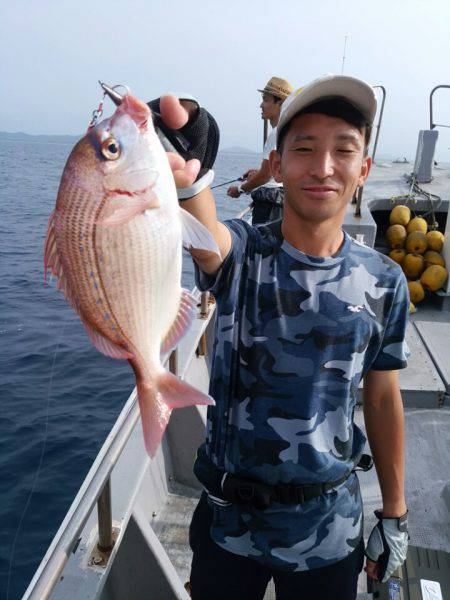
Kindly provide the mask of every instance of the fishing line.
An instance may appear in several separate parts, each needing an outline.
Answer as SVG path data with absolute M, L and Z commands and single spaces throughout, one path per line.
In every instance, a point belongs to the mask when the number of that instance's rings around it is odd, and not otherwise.
M 49 410 L 50 401 L 52 389 L 53 379 L 56 361 L 56 357 L 61 343 L 63 334 L 68 321 L 64 322 L 58 339 L 53 357 L 46 401 L 45 418 L 45 427 L 44 440 L 37 469 L 34 478 L 32 486 L 30 491 L 15 534 L 12 547 L 9 565 L 6 594 L 6 600 L 9 600 L 10 596 L 10 588 L 12 568 L 16 545 L 22 524 L 26 515 L 30 502 L 35 490 L 40 474 L 46 449 L 48 434 Z

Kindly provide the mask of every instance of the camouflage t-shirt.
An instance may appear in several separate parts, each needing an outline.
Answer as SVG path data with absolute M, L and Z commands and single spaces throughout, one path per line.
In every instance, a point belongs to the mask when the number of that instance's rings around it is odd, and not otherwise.
M 406 367 L 405 331 L 408 318 L 409 302 L 406 281 L 398 265 L 376 251 L 356 242 L 347 234 L 339 252 L 332 257 L 318 258 L 301 253 L 282 238 L 280 222 L 254 228 L 240 219 L 226 222 L 232 236 L 232 248 L 215 278 L 197 271 L 197 285 L 202 290 L 212 290 L 217 302 L 216 336 L 210 390 L 217 406 L 208 408 L 206 444 L 199 449 L 194 471 L 206 488 L 216 465 L 220 469 L 269 484 L 283 483 L 306 484 L 338 481 L 358 463 L 366 438 L 352 420 L 358 384 L 368 369 L 388 370 Z M 345 558 L 359 543 L 362 533 L 362 504 L 357 477 L 353 473 L 347 480 L 325 495 L 300 504 L 274 504 L 264 511 L 248 506 L 213 502 L 214 514 L 211 535 L 216 543 L 233 553 L 251 557 L 271 567 L 289 570 L 306 570 L 321 567 Z

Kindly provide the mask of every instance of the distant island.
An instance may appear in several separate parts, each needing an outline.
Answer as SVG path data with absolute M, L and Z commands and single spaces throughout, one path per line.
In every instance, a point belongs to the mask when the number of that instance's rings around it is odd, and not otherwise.
M 220 152 L 226 153 L 243 154 L 259 154 L 255 150 L 251 150 L 247 148 L 239 146 L 233 146 L 222 149 L 220 149 Z
M 79 140 L 82 136 L 81 134 L 76 136 L 68 135 L 35 135 L 29 134 L 22 132 L 0 132 L 0 140 L 9 141 L 34 141 L 51 142 L 70 143 L 74 143 Z
M 74 136 L 72 135 L 49 135 L 41 134 L 35 135 L 22 132 L 8 132 L 0 131 L 0 140 L 7 141 L 19 141 L 42 142 L 48 142 L 71 143 L 73 144 L 81 138 L 83 134 Z M 220 153 L 247 154 L 259 154 L 255 151 L 241 146 L 232 146 L 226 148 L 220 149 Z

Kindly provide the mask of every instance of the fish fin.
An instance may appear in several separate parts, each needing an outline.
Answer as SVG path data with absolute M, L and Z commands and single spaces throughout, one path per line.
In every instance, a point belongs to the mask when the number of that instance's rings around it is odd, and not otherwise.
M 180 208 L 180 213 L 182 224 L 182 233 L 183 245 L 185 249 L 190 250 L 191 248 L 196 249 L 208 250 L 216 254 L 220 257 L 220 251 L 213 237 L 206 227 L 192 215 L 184 209 Z
M 175 348 L 186 333 L 195 319 L 195 315 L 197 306 L 197 301 L 188 290 L 183 289 L 182 291 L 178 313 L 174 322 L 162 343 L 161 350 L 161 355 L 162 357 L 166 356 L 169 352 Z
M 62 290 L 69 303 L 79 315 L 94 346 L 102 353 L 113 358 L 121 358 L 128 359 L 133 358 L 133 355 L 104 337 L 91 327 L 82 317 L 75 298 L 71 291 L 63 271 L 57 250 L 55 237 L 54 220 L 55 210 L 50 215 L 44 249 L 44 282 L 46 279 L 49 268 L 52 274 L 57 277 L 57 288 Z
M 106 338 L 98 332 L 82 318 L 82 321 L 93 344 L 103 354 L 112 358 L 123 359 L 129 359 L 134 358 L 134 355 Z
M 48 269 L 57 279 L 57 289 L 60 289 L 64 294 L 69 303 L 75 311 L 79 313 L 78 306 L 75 298 L 71 291 L 66 279 L 57 249 L 55 235 L 54 222 L 55 210 L 50 214 L 44 249 L 44 282 L 46 282 Z
M 159 201 L 156 195 L 152 192 L 150 196 L 142 197 L 136 197 L 127 199 L 125 204 L 117 208 L 110 214 L 105 217 L 98 220 L 96 225 L 108 227 L 116 227 L 128 222 L 137 216 L 144 213 L 147 209 L 158 208 L 160 205 Z
M 215 404 L 213 399 L 170 373 L 164 372 L 155 380 L 155 384 L 137 383 L 137 389 L 145 444 L 148 454 L 153 458 L 160 443 L 169 420 L 172 409 L 185 407 L 197 404 L 210 405 Z
M 53 210 L 49 218 L 44 249 L 44 284 L 47 280 L 47 273 L 49 269 L 53 275 L 58 275 L 59 272 L 62 271 L 57 250 L 56 244 L 54 222 L 55 210 Z

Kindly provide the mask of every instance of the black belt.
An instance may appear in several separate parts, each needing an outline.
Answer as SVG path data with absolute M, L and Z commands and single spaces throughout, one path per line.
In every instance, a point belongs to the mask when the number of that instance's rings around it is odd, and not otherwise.
M 352 473 L 357 470 L 369 470 L 374 464 L 371 456 L 363 454 L 358 462 L 357 467 L 336 481 L 323 483 L 298 485 L 286 483 L 268 485 L 247 478 L 243 478 L 226 472 L 222 477 L 220 499 L 239 504 L 250 504 L 261 510 L 268 508 L 274 502 L 286 504 L 300 504 L 323 495 L 345 482 Z

